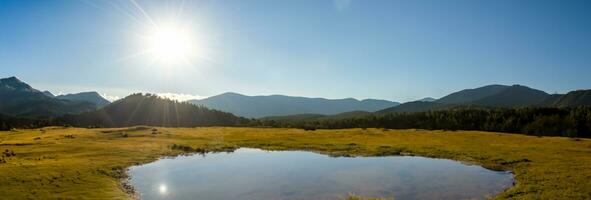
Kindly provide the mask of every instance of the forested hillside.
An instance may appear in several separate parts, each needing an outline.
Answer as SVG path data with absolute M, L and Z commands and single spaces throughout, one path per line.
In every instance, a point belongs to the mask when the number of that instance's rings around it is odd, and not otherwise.
M 148 94 L 133 94 L 98 110 L 77 115 L 69 115 L 56 119 L 56 123 L 60 123 L 85 127 L 89 126 L 106 127 L 120 127 L 140 125 L 162 126 L 169 127 L 185 127 L 208 126 L 232 126 L 247 125 L 248 119 L 237 117 L 229 113 L 210 109 L 202 106 L 198 106 L 188 103 L 175 101 Z
M 315 118 L 307 120 L 295 120 L 287 118 L 278 118 L 270 120 L 258 120 L 256 125 L 264 126 L 283 127 L 293 127 L 311 129 L 371 128 L 412 129 L 424 129 L 435 130 L 439 129 L 448 130 L 475 130 L 516 133 L 545 136 L 591 137 L 591 107 L 583 107 L 569 108 L 459 108 L 443 110 L 411 113 L 378 113 L 374 114 L 341 119 L 327 118 Z

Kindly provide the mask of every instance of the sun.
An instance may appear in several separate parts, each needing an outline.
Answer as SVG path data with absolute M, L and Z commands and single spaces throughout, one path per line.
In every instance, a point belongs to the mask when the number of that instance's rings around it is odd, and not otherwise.
M 148 36 L 148 51 L 156 61 L 166 64 L 177 64 L 189 61 L 193 54 L 197 53 L 196 50 L 196 44 L 189 29 L 172 25 L 166 25 L 155 28 Z

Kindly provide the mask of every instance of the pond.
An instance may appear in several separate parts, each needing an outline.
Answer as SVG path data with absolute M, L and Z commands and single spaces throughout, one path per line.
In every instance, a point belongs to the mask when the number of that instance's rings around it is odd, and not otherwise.
M 129 168 L 130 183 L 137 191 L 141 199 L 193 199 L 218 200 L 313 199 L 342 199 L 351 194 L 367 197 L 382 197 L 402 199 L 485 199 L 501 192 L 513 185 L 513 175 L 509 172 L 489 170 L 479 166 L 466 165 L 456 161 L 412 156 L 360 157 L 332 157 L 311 152 L 299 151 L 265 151 L 257 149 L 241 148 L 232 153 L 215 153 L 167 158 L 139 166 Z

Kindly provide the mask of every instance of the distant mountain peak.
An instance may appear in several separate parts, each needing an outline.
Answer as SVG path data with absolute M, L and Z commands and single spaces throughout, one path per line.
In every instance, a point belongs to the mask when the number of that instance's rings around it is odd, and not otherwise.
M 27 84 L 23 82 L 14 76 L 11 76 L 11 77 L 0 79 L 0 83 L 3 85 L 20 85 L 25 84 L 25 85 Z
M 27 84 L 21 81 L 21 80 L 14 76 L 11 76 L 11 77 L 0 79 L 0 82 L 3 84 Z
M 493 85 L 488 85 L 476 88 L 470 89 L 466 89 L 455 92 L 445 96 L 435 101 L 442 104 L 459 104 L 472 102 L 483 98 L 497 94 L 512 86 L 496 84 L 491 84 Z
M 84 92 L 72 94 L 60 95 L 55 98 L 66 100 L 77 101 L 83 101 L 92 103 L 100 107 L 104 106 L 110 103 L 110 101 L 109 101 L 103 97 L 97 92 L 93 91 L 89 91 L 91 92 Z
M 14 90 L 25 91 L 30 92 L 34 92 L 38 90 L 33 89 L 31 86 L 26 83 L 23 82 L 16 77 L 14 76 L 13 76 L 11 77 L 0 79 L 0 87 L 7 89 Z
M 2 80 L 13 81 L 17 81 L 21 82 L 16 76 L 12 76 L 7 78 L 2 79 Z
M 231 92 L 226 92 L 222 94 L 219 95 L 222 96 L 245 96 L 247 95 L 239 94 L 241 93 Z
M 423 98 L 416 101 L 425 102 L 431 102 L 436 101 L 436 99 L 431 97 L 427 97 Z
M 90 92 L 81 92 L 76 94 L 87 95 L 100 96 L 102 97 L 98 92 L 92 91 L 88 91 Z
M 53 98 L 55 98 L 55 95 L 49 91 L 43 91 L 42 93 L 47 96 Z
M 512 107 L 529 106 L 538 105 L 544 102 L 544 100 L 550 96 L 549 94 L 543 91 L 531 88 L 526 86 L 520 85 L 515 84 L 504 89 L 496 93 L 474 101 L 470 103 L 477 105 L 497 107 Z
M 518 88 L 531 89 L 533 88 L 524 85 L 518 84 L 514 84 L 509 87 L 511 87 Z
M 0 108 L 0 113 L 7 113 L 13 115 L 31 116 L 40 117 L 57 116 L 65 114 L 79 113 L 94 110 L 97 106 L 86 102 L 79 102 L 69 101 L 53 98 L 50 93 L 37 90 L 15 77 L 10 77 L 8 78 L 0 79 L 0 101 L 3 105 Z

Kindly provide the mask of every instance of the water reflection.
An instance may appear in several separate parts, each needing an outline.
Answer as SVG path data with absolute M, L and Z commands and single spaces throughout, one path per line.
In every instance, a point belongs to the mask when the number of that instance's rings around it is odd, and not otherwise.
M 478 166 L 468 166 L 455 161 L 411 156 L 338 158 L 334 158 L 310 152 L 294 151 L 268 152 L 255 149 L 242 148 L 233 153 L 215 153 L 204 156 L 198 155 L 163 159 L 145 165 L 130 168 L 131 183 L 138 191 L 142 199 L 197 199 L 218 200 L 233 199 L 250 200 L 273 199 L 340 199 L 350 193 L 365 196 L 394 197 L 398 199 L 483 199 L 498 193 L 511 186 L 513 182 L 512 175 L 506 172 L 491 171 Z
M 158 190 L 161 195 L 166 195 L 167 193 L 167 186 L 164 184 L 160 184 Z

